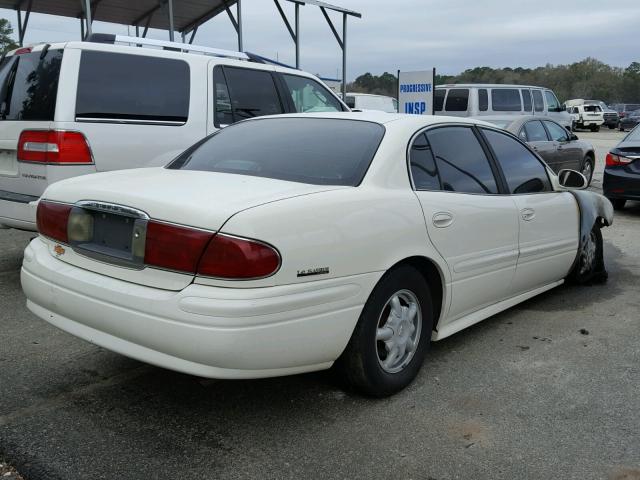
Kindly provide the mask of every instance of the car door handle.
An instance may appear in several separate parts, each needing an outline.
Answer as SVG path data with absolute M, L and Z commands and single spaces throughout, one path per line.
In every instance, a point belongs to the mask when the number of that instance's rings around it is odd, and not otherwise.
M 435 227 L 440 228 L 444 228 L 450 226 L 453 222 L 454 218 L 452 214 L 448 212 L 438 212 L 433 215 L 432 220 Z
M 535 217 L 535 210 L 534 210 L 530 208 L 526 208 L 521 210 L 521 215 L 523 220 L 528 221 L 532 221 Z

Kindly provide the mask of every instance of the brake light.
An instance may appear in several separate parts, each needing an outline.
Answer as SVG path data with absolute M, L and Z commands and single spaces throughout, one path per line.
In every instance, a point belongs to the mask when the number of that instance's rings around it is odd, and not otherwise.
M 614 166 L 625 165 L 630 163 L 634 160 L 633 159 L 618 155 L 612 153 L 608 153 L 606 157 L 606 166 Z
M 14 54 L 15 55 L 19 55 L 24 54 L 31 53 L 32 49 L 32 47 L 23 47 L 25 48 L 20 48 L 15 51 Z
M 86 139 L 82 133 L 77 132 L 54 130 L 23 130 L 20 135 L 18 145 L 18 152 L 17 157 L 19 161 L 52 164 L 92 164 L 93 162 L 90 149 Z
M 67 230 L 68 218 L 73 206 L 45 201 L 40 201 L 37 206 L 36 219 L 39 233 L 45 236 L 64 243 L 68 242 Z
M 262 242 L 217 233 L 210 242 L 199 263 L 197 273 L 201 275 L 227 279 L 243 279 L 241 280 L 263 278 L 273 274 L 280 268 L 280 256 L 275 248 Z
M 190 273 L 195 273 L 199 261 L 205 248 L 211 239 L 214 233 L 151 221 L 147 225 L 145 252 L 145 264 L 157 267 Z

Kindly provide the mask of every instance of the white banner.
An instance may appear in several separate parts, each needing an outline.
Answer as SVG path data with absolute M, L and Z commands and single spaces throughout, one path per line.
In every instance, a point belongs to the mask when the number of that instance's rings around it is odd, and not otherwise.
M 435 68 L 430 70 L 411 72 L 398 72 L 398 90 L 399 113 L 415 114 L 420 115 L 433 115 L 433 85 L 435 73 Z

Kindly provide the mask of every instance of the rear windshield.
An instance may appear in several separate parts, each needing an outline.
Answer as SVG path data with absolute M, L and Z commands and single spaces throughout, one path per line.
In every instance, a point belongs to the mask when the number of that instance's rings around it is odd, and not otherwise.
M 0 119 L 7 120 L 53 121 L 55 112 L 58 83 L 63 53 L 62 50 L 45 50 L 6 57 L 0 65 Z
M 584 105 L 584 107 L 583 107 L 585 112 L 600 112 L 603 110 L 597 105 Z
M 262 119 L 243 122 L 224 128 L 186 151 L 166 168 L 238 174 L 320 185 L 339 185 L 356 186 L 361 182 L 385 132 L 383 125 L 365 121 L 295 117 Z

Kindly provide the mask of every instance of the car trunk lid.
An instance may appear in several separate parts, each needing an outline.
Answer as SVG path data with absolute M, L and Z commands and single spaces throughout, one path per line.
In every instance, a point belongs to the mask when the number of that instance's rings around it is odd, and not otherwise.
M 92 271 L 136 283 L 172 290 L 182 289 L 193 281 L 194 273 L 163 270 L 145 265 L 144 255 L 148 224 L 161 223 L 212 234 L 220 230 L 228 219 L 237 212 L 263 204 L 297 196 L 345 187 L 314 185 L 243 175 L 158 168 L 148 168 L 103 173 L 70 179 L 53 185 L 46 191 L 43 199 L 74 206 L 71 214 L 83 237 L 80 242 L 71 238 L 66 242 L 49 241 L 51 252 L 62 260 Z M 183 244 L 178 242 L 176 249 L 180 249 Z M 72 220 L 68 224 L 71 233 Z

